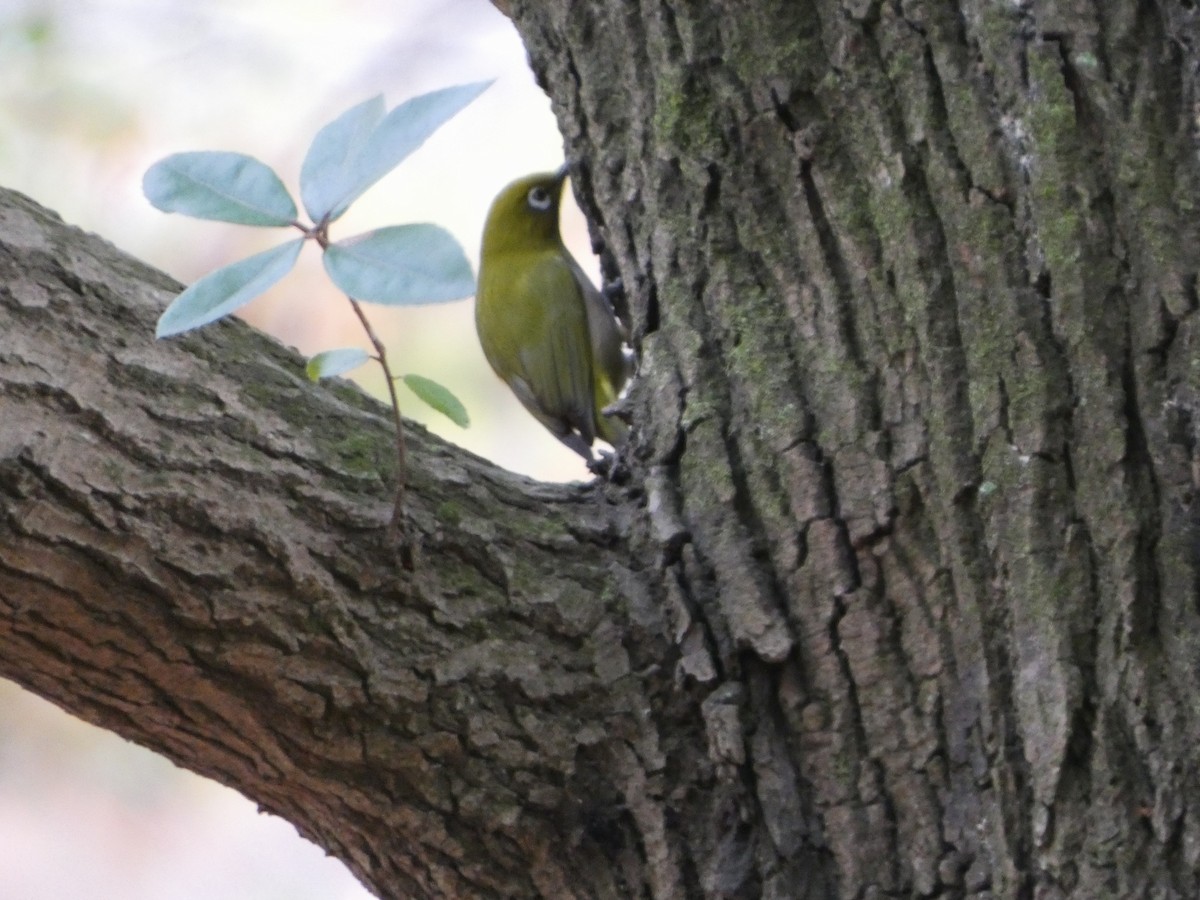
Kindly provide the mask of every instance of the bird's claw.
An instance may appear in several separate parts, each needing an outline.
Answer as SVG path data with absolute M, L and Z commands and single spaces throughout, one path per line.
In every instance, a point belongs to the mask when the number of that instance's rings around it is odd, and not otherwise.
M 611 484 L 623 484 L 629 479 L 630 471 L 619 452 L 610 452 L 600 450 L 597 456 L 590 460 L 587 465 L 590 472 Z

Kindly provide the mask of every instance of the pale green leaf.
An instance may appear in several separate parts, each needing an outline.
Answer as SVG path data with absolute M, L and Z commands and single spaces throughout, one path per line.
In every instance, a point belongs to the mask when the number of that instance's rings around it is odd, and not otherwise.
M 414 224 L 383 228 L 330 245 L 325 251 L 323 258 L 326 271 L 338 287 L 354 299 L 390 305 L 415 305 L 450 301 L 470 296 L 475 290 L 474 277 L 468 260 L 459 244 L 445 229 L 429 224 Z
M 336 218 L 332 214 L 336 208 L 339 216 L 345 210 L 361 176 L 358 170 L 359 161 L 363 150 L 386 110 L 382 95 L 378 95 L 353 107 L 325 126 L 318 132 L 311 144 L 301 168 L 300 181 L 301 196 L 306 210 L 314 223 L 321 221 L 323 217 Z
M 469 427 L 469 416 L 464 406 L 455 395 L 441 384 L 420 375 L 409 374 L 402 377 L 403 383 L 420 399 L 435 410 L 446 416 L 455 424 L 462 428 Z
M 277 174 L 268 166 L 254 158 L 240 153 L 203 151 L 173 154 L 155 163 L 143 176 L 143 190 L 149 201 L 157 208 L 166 212 L 178 212 L 194 217 L 257 226 L 287 226 L 296 219 L 297 211 L 293 200 Z
M 224 267 L 213 272 L 196 282 L 177 297 L 158 320 L 156 335 L 161 338 L 185 332 L 217 320 L 235 311 L 266 291 L 286 275 L 293 267 L 304 241 L 300 238 Z
M 362 120 L 337 128 L 338 135 L 346 144 L 344 172 L 334 179 L 329 188 L 319 191 L 319 202 L 310 203 L 308 193 L 304 194 L 306 207 L 316 220 L 318 211 L 333 220 L 341 216 L 349 205 L 423 144 L 437 129 L 471 102 L 491 84 L 490 80 L 445 88 L 412 98 L 398 105 L 379 122 L 365 141 L 361 141 L 361 126 L 366 120 L 366 112 L 355 113 L 367 104 L 361 104 L 345 114 Z
M 340 375 L 357 368 L 368 361 L 371 357 L 366 351 L 360 348 L 343 348 L 319 352 L 310 358 L 306 366 L 306 372 L 309 378 L 314 381 Z

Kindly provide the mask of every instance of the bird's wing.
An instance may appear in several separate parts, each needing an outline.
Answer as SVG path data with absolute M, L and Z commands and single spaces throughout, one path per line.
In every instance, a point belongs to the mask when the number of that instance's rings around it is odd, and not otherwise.
M 595 437 L 591 346 L 588 316 L 582 292 L 567 261 L 558 254 L 547 254 L 526 270 L 519 288 L 523 296 L 538 297 L 536 312 L 528 316 L 520 360 L 520 378 L 524 385 L 509 383 L 531 412 L 560 438 L 572 431 L 577 431 L 588 447 Z M 533 405 L 521 395 L 525 392 L 533 399 Z
M 624 348 L 626 337 L 616 316 L 609 298 L 597 289 L 575 260 L 571 259 L 569 263 L 574 277 L 579 284 L 587 310 L 593 357 L 594 372 L 598 378 L 595 387 L 598 405 L 603 406 L 616 401 L 631 373 L 631 365 Z

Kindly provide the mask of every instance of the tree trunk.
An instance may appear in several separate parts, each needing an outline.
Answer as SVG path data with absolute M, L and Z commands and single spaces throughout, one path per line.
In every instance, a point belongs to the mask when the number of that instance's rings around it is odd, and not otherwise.
M 940 4 L 558 4 L 516 1 L 511 11 L 560 116 L 581 200 L 626 291 L 625 311 L 639 352 L 631 487 L 547 487 L 504 474 L 423 434 L 414 441 L 408 506 L 417 555 L 410 572 L 386 543 L 389 465 L 386 416 L 352 389 L 307 386 L 297 359 L 239 324 L 154 344 L 151 324 L 173 285 L 11 194 L 0 199 L 0 671 L 69 709 L 241 790 L 341 858 L 381 897 L 1200 897 L 1198 641 L 1197 382 L 1190 346 L 1195 309 L 1197 33 L 1190 5 Z

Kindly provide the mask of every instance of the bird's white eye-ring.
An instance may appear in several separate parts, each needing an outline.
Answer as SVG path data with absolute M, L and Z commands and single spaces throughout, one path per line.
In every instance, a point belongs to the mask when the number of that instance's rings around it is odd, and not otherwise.
M 528 191 L 527 198 L 527 202 L 530 208 L 539 211 L 546 211 L 551 207 L 553 199 L 551 193 L 541 186 L 535 186 Z

